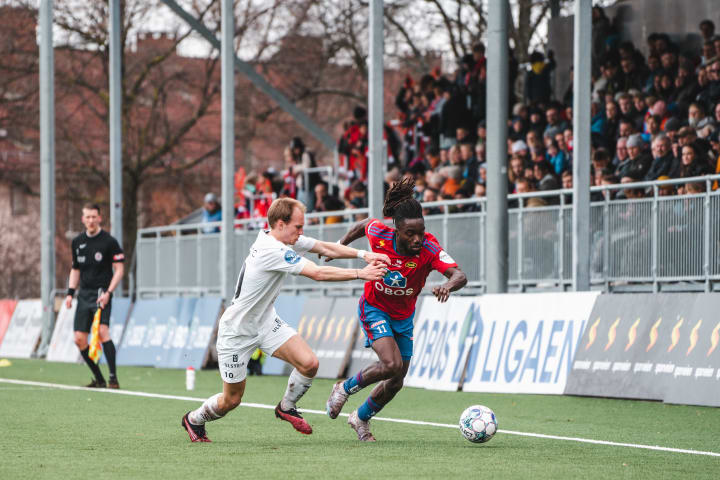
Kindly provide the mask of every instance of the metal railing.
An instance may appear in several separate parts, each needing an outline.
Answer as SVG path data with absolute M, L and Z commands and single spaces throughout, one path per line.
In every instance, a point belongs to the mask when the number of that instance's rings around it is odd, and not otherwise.
M 605 291 L 705 291 L 720 290 L 720 190 L 713 191 L 711 187 L 720 175 L 706 177 L 592 187 L 593 200 L 590 213 L 591 263 L 591 285 Z M 512 291 L 565 290 L 571 286 L 572 239 L 572 216 L 571 189 L 509 195 L 509 286 Z M 138 296 L 220 293 L 219 259 L 220 233 L 202 233 L 203 227 L 221 226 L 217 222 L 209 224 L 175 225 L 142 229 L 138 231 L 136 284 Z M 467 293 L 477 293 L 485 290 L 485 260 L 486 198 L 466 199 L 424 203 L 426 231 L 433 233 L 466 273 L 469 281 Z M 347 230 L 352 222 L 367 215 L 367 208 L 334 212 L 311 213 L 306 215 L 305 235 L 327 241 L 337 241 Z M 237 271 L 261 227 L 256 219 L 234 221 Z M 303 277 L 291 277 L 284 289 L 297 291 L 311 289 L 334 293 L 360 287 L 351 282 L 344 284 L 319 284 Z M 705 192 L 696 194 L 662 196 L 665 186 L 697 182 L 705 184 Z M 641 190 L 651 195 L 643 198 L 612 199 L 617 192 Z M 428 280 L 428 286 L 443 282 L 443 277 L 435 271 Z M 340 260 L 332 263 L 338 266 L 358 265 L 356 260 Z

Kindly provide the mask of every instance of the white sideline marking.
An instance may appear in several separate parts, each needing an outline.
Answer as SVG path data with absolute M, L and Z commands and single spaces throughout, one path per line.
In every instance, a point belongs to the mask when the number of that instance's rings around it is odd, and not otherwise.
M 565 441 L 651 450 L 675 453 L 720 457 L 720 453 L 658 446 L 615 442 L 582 438 L 550 435 L 499 429 L 498 432 L 505 434 L 554 440 Z M 205 398 L 185 396 L 160 394 L 135 391 L 91 388 L 69 385 L 1 378 L 0 383 L 5 383 L 68 390 L 83 391 L 162 399 L 204 402 Z M 457 429 L 458 425 L 402 419 L 398 419 L 382 417 L 374 417 L 373 420 L 416 425 L 439 427 Z M 254 408 L 273 409 L 275 406 L 255 403 L 243 403 L 239 406 Z M 300 409 L 304 413 L 326 415 L 326 411 L 307 409 Z M 339 415 L 347 417 L 346 412 Z

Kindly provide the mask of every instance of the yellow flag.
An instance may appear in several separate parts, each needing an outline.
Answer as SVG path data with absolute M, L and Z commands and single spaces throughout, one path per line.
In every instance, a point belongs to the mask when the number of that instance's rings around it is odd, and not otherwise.
M 96 364 L 99 361 L 102 349 L 99 337 L 99 329 L 102 309 L 98 308 L 94 316 L 94 317 L 91 329 L 91 337 L 89 347 L 89 356 Z

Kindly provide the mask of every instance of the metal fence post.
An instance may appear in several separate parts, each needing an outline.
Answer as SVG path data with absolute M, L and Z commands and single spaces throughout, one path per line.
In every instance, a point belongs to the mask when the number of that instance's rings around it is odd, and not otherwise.
M 158 289 L 159 285 L 161 276 L 160 267 L 160 260 L 159 262 L 160 254 L 160 244 L 161 232 L 157 231 L 155 234 L 155 276 L 154 287 Z
M 517 221 L 517 242 L 518 280 L 519 290 L 524 291 L 523 280 L 523 227 L 522 223 L 523 217 L 523 212 L 524 202 L 523 198 L 519 198 L 518 203 L 519 207 Z
M 657 258 L 658 254 L 658 188 L 655 184 L 653 187 L 652 220 L 651 245 L 651 272 L 652 276 L 653 292 L 656 293 L 659 291 L 657 266 L 658 262 Z
M 704 211 L 703 234 L 703 272 L 705 279 L 705 292 L 710 292 L 710 222 L 710 215 L 711 199 L 710 195 L 711 187 L 711 180 L 706 180 L 705 196 L 704 201 Z
M 564 217 L 564 213 L 565 199 L 563 194 L 560 194 L 560 201 L 559 220 L 558 224 L 559 246 L 559 260 L 558 269 L 559 281 L 558 285 L 562 291 L 564 288 L 564 228 L 565 224 Z
M 605 283 L 605 291 L 609 293 L 609 279 L 610 275 L 609 258 L 610 229 L 609 226 L 609 197 L 611 193 L 607 188 L 604 192 L 603 219 L 603 275 Z
M 175 285 L 178 289 L 179 293 L 181 284 L 180 280 L 180 276 L 181 277 L 180 273 L 182 262 L 181 264 L 180 245 L 181 245 L 180 238 L 180 230 L 176 228 L 175 233 L 175 254 L 176 272 Z

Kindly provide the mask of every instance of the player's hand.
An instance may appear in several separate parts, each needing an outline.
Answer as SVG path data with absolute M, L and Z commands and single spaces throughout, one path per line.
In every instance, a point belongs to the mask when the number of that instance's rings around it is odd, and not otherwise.
M 70 309 L 72 306 L 72 298 L 74 298 L 70 295 L 67 295 L 65 301 L 65 305 L 67 309 Z
M 450 295 L 450 291 L 449 288 L 448 288 L 443 285 L 433 287 L 432 292 L 436 297 L 440 303 L 443 303 L 447 301 Z
M 376 281 L 380 280 L 386 275 L 387 269 L 383 263 L 379 262 L 374 262 L 369 264 L 363 269 L 358 271 L 359 278 L 368 281 Z
M 110 293 L 108 292 L 104 292 L 99 296 L 97 300 L 97 304 L 99 308 L 104 309 L 107 304 L 108 304 L 110 297 Z
M 389 266 L 391 263 L 389 257 L 385 254 L 371 252 L 367 252 L 362 258 L 369 264 L 374 263 L 372 262 L 383 263 Z

